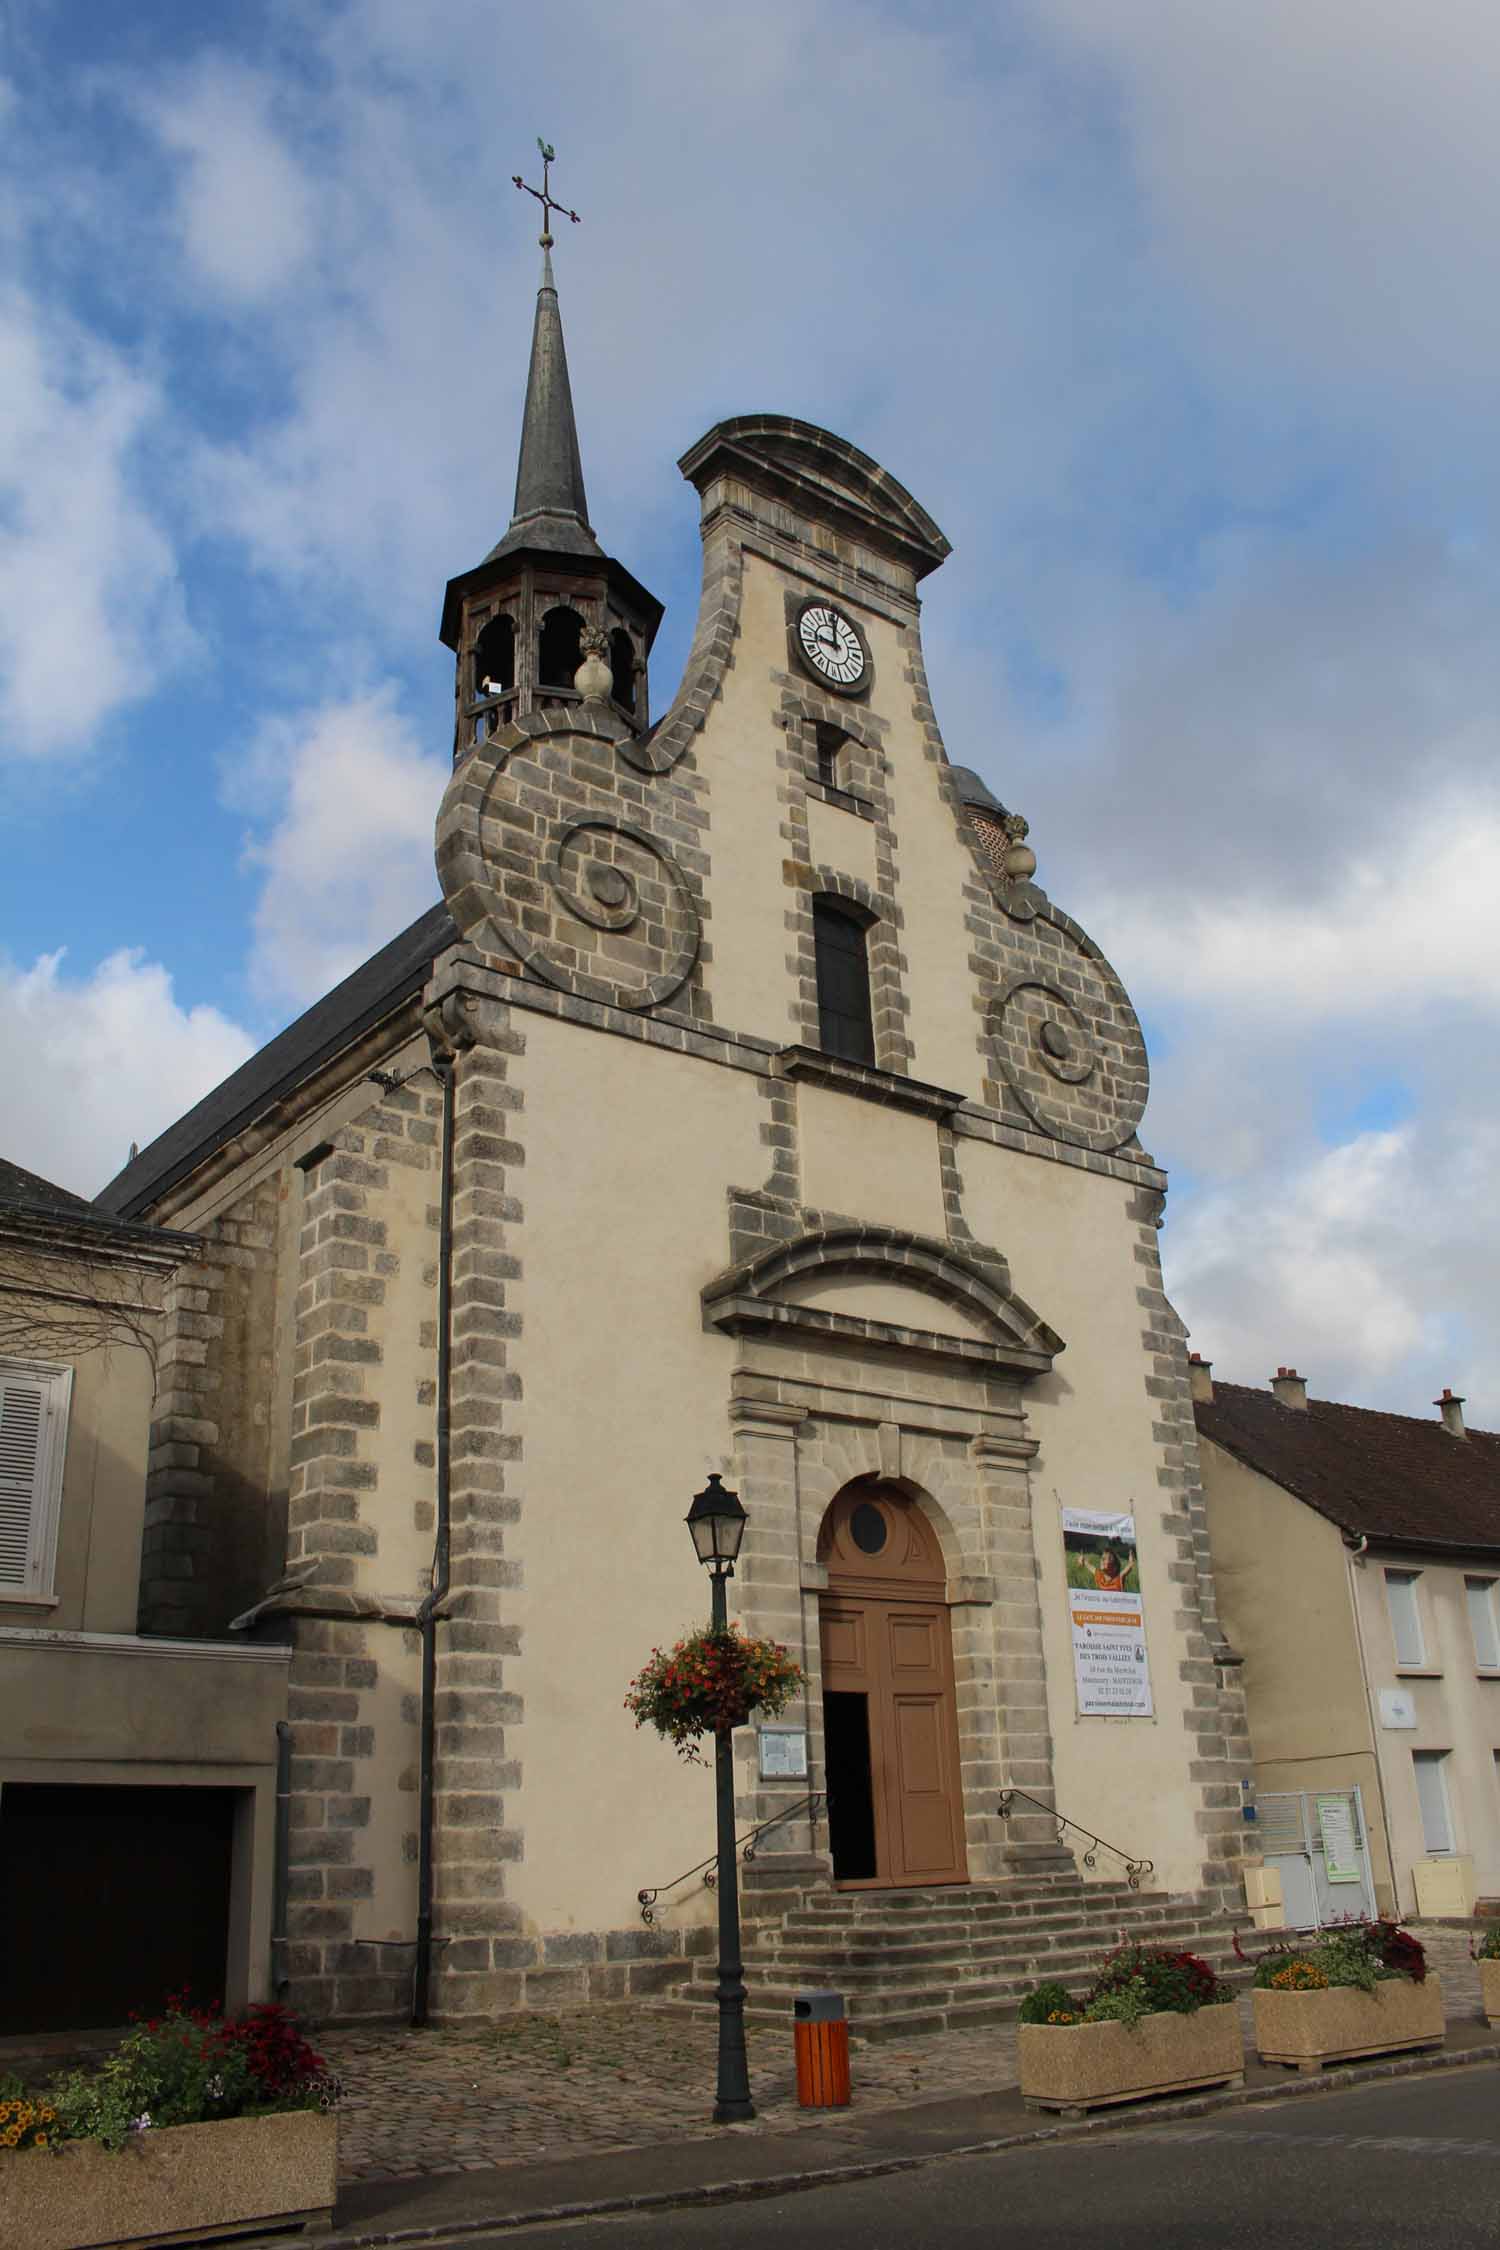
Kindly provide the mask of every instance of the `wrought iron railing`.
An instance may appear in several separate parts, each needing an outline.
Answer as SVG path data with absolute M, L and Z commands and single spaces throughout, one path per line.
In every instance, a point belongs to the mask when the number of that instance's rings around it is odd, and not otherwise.
M 1139 1889 L 1143 1877 L 1155 1872 L 1152 1859 L 1134 1857 L 1120 1847 L 1110 1843 L 1023 1790 L 1011 1787 L 1001 1792 L 997 1807 L 999 1818 L 1008 1819 L 1016 1800 L 1021 1799 L 1054 1821 L 1057 1842 L 1064 1845 L 1069 1832 L 1086 1840 L 1087 1847 L 1081 1855 L 1084 1866 L 1091 1869 L 1097 1866 L 1097 1855 L 1101 1850 L 1109 1853 L 1123 1863 L 1127 1882 L 1132 1889 Z
M 803 1813 L 814 1823 L 823 1804 L 823 1792 L 812 1792 L 786 1806 L 735 1841 L 740 1861 L 748 1863 L 756 1859 L 758 1843 L 767 1833 Z M 717 1883 L 717 1857 L 716 1853 L 667 1883 L 641 1889 L 637 1894 L 643 1922 L 649 1926 L 654 1923 L 656 1906 L 669 1894 L 698 1877 L 705 1888 L 714 1889 Z

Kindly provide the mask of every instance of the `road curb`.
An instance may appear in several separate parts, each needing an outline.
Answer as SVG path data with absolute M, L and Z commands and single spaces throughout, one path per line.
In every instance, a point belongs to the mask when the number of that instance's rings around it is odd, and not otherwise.
M 1462 2049 L 1393 2056 L 1384 2060 L 1338 2066 L 1315 2076 L 1292 2075 L 1282 2082 L 1213 2091 L 1159 2104 L 1145 2102 L 1127 2112 L 1117 2107 L 1080 2120 L 1062 2120 L 944 2148 L 809 2168 L 756 2178 L 740 2178 L 666 2190 L 541 2205 L 520 2211 L 415 2228 L 340 2230 L 319 2238 L 319 2250 L 406 2250 L 406 2246 L 458 2242 L 478 2235 L 601 2217 L 766 2198 L 909 2172 L 951 2160 L 1154 2126 L 1227 2110 L 1317 2096 L 1381 2081 L 1500 2062 L 1499 2039 Z

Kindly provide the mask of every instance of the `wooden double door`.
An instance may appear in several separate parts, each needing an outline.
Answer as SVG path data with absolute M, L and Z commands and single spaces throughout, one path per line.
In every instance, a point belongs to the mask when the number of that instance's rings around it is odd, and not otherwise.
M 951 1635 L 941 1552 L 927 1519 L 897 1488 L 866 1479 L 838 1495 L 825 1522 L 818 1552 L 830 1575 L 820 1606 L 826 1787 L 835 1881 L 850 1887 L 896 1887 L 966 1881 Z

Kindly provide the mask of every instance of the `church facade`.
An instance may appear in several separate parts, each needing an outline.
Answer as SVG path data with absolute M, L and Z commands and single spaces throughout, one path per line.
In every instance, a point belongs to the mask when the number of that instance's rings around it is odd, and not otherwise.
M 143 1557 L 142 1628 L 290 1641 L 291 1819 L 275 1903 L 277 1982 L 312 2012 L 466 2015 L 661 1988 L 709 1943 L 707 1895 L 674 1879 L 713 1851 L 712 1784 L 624 1712 L 631 1674 L 708 1608 L 682 1518 L 709 1470 L 738 1490 L 749 1518 L 731 1613 L 792 1650 L 808 1686 L 772 1740 L 749 1727 L 736 1738 L 739 1814 L 793 1891 L 982 1884 L 1062 1863 L 1051 1807 L 1153 1866 L 1157 1886 L 1238 1906 L 1248 1741 L 1235 1659 L 1216 1618 L 1183 1330 L 1163 1292 L 1156 1242 L 1166 1182 L 1140 1143 L 1147 1056 L 1126 992 L 1095 944 L 1040 888 L 1024 825 L 944 750 L 924 673 L 918 586 L 949 552 L 938 526 L 891 475 L 843 439 L 787 417 L 754 413 L 718 424 L 680 462 L 702 505 L 703 587 L 696 633 L 676 699 L 651 723 L 648 661 L 661 607 L 592 533 L 549 260 L 539 294 L 513 523 L 489 557 L 448 586 L 441 627 L 456 664 L 455 769 L 437 819 L 437 906 L 135 1159 L 98 1199 L 107 1211 L 201 1236 L 204 1253 L 168 1314 Z

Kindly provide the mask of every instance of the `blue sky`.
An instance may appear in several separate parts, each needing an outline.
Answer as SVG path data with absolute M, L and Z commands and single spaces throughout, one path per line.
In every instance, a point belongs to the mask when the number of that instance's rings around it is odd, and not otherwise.
M 1145 1139 L 1174 1169 L 1167 1279 L 1202 1351 L 1240 1381 L 1295 1361 L 1318 1392 L 1422 1411 L 1445 1383 L 1500 1423 L 1494 1295 L 1500 806 L 1496 552 L 1500 24 L 1473 0 L 1371 10 L 1366 1 L 1031 0 L 976 6 L 761 0 L 752 15 L 675 0 L 575 0 L 565 12 L 497 0 L 266 0 L 229 9 L 0 2 L 0 788 L 6 849 L 0 905 L 0 1147 L 84 1191 L 432 897 L 431 822 L 448 750 L 451 666 L 435 635 L 443 581 L 481 556 L 507 520 L 536 258 L 532 217 L 509 183 L 543 131 L 560 147 L 559 188 L 586 216 L 557 252 L 592 514 L 603 541 L 669 604 L 652 676 L 658 708 L 676 679 L 697 604 L 697 525 L 675 457 L 721 414 L 768 406 L 826 423 L 883 460 L 937 516 L 956 552 L 926 591 L 928 658 L 948 748 L 1030 817 L 1043 881 L 1116 960 L 1149 1024 L 1156 1080 Z

